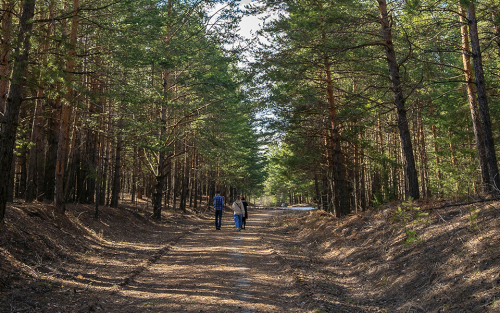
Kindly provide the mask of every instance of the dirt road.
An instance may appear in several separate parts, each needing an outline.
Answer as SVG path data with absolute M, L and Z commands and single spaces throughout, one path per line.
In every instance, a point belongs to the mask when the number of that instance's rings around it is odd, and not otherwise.
M 245 230 L 236 233 L 232 216 L 229 212 L 224 213 L 222 230 L 215 230 L 213 219 L 185 218 L 170 218 L 159 224 L 151 224 L 147 219 L 138 219 L 130 215 L 127 222 L 127 211 L 110 209 L 98 220 L 91 219 L 89 211 L 76 211 L 70 215 L 88 219 L 83 222 L 71 217 L 67 220 L 82 226 L 85 232 L 70 236 L 67 232 L 55 240 L 59 246 L 69 248 L 68 244 L 81 245 L 80 252 L 65 253 L 59 263 L 41 258 L 39 263 L 30 268 L 31 278 L 12 283 L 0 297 L 0 312 L 80 312 L 215 312 L 302 312 L 297 304 L 292 303 L 294 279 L 281 275 L 280 256 L 270 248 L 266 241 L 276 235 L 265 226 L 269 219 L 283 212 L 276 211 L 253 210 Z M 49 223 L 45 234 L 51 234 L 63 226 Z M 128 223 L 128 227 L 122 227 L 123 223 Z
M 401 224 L 394 221 L 395 208 L 371 211 L 339 219 L 325 212 L 303 212 L 252 210 L 246 230 L 236 233 L 231 213 L 224 214 L 222 230 L 216 232 L 212 216 L 170 210 L 164 212 L 162 221 L 151 220 L 149 206 L 111 208 L 102 206 L 99 220 L 94 218 L 93 206 L 75 205 L 63 216 L 54 216 L 49 205 L 36 204 L 18 204 L 9 210 L 4 231 L 0 237 L 0 313 L 70 313 L 109 312 L 131 313 L 154 312 L 235 312 L 356 313 L 395 312 L 499 312 L 500 282 L 498 250 L 500 246 L 499 221 L 500 203 L 475 209 L 479 216 L 472 228 L 468 207 L 455 207 L 440 210 L 416 226 L 420 242 L 410 245 L 405 243 Z
M 229 215 L 224 216 L 222 230 L 216 231 L 211 221 L 199 225 L 199 229 L 182 239 L 154 264 L 145 270 L 119 292 L 126 301 L 134 299 L 133 308 L 128 307 L 131 312 L 148 311 L 165 312 L 291 312 L 288 294 L 284 293 L 287 280 L 280 275 L 280 265 L 277 259 L 273 257 L 272 250 L 263 245 L 262 236 L 269 236 L 264 225 L 271 215 L 280 214 L 275 211 L 253 211 L 245 229 L 237 233 Z

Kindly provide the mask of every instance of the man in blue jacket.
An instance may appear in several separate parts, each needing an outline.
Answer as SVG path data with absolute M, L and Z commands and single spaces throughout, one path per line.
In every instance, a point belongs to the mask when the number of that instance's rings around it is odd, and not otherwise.
M 220 194 L 220 191 L 216 191 L 216 195 L 214 198 L 213 207 L 214 205 L 215 215 L 215 222 L 216 230 L 220 230 L 221 229 L 221 225 L 222 215 L 224 208 L 224 202 L 223 198 Z

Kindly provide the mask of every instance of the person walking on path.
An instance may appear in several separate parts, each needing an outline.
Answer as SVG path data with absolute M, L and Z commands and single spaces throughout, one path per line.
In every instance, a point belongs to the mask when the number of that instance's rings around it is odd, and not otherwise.
M 234 218 L 236 230 L 238 233 L 241 229 L 242 223 L 242 218 L 244 211 L 244 207 L 242 202 L 239 196 L 238 196 L 237 200 L 233 203 L 232 208 L 232 209 L 234 212 Z
M 242 197 L 241 200 L 243 204 L 244 208 L 244 210 L 242 218 L 242 229 L 245 229 L 246 227 L 246 220 L 248 217 L 248 212 L 247 207 L 248 209 L 248 203 L 245 198 L 246 197 Z
M 213 205 L 215 213 L 215 222 L 216 230 L 220 230 L 221 228 L 222 215 L 224 208 L 224 200 L 222 196 L 220 195 L 220 191 L 216 191 L 216 195 L 214 198 Z

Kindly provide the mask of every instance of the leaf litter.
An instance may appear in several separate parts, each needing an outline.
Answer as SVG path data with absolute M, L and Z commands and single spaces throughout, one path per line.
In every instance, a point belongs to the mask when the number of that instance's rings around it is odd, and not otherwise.
M 437 209 L 443 202 L 427 200 L 411 204 L 391 203 L 380 208 L 338 219 L 322 211 L 253 210 L 247 229 L 235 233 L 231 213 L 225 212 L 223 229 L 215 232 L 210 209 L 187 212 L 165 209 L 161 222 L 151 219 L 151 207 L 145 202 L 125 204 L 118 208 L 100 207 L 100 219 L 94 219 L 92 205 L 69 205 L 65 215 L 58 215 L 49 203 L 16 203 L 9 207 L 0 237 L 0 312 L 341 312 L 500 312 L 500 249 L 499 201 Z M 409 209 L 418 207 L 428 215 L 417 214 Z

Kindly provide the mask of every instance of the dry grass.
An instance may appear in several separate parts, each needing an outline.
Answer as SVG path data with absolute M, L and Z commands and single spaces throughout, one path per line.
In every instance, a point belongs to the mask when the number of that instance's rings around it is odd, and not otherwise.
M 325 307 L 325 312 L 341 311 L 366 312 L 375 309 L 385 312 L 500 312 L 500 218 L 499 202 L 495 202 L 433 210 L 427 209 L 440 204 L 427 201 L 413 204 L 429 214 L 419 220 L 412 218 L 405 224 L 415 232 L 416 240 L 411 244 L 407 243 L 408 235 L 402 222 L 395 218 L 399 204 L 388 205 L 378 210 L 352 216 L 339 220 L 324 212 L 315 211 L 289 215 L 274 221 L 273 226 L 279 228 L 281 240 L 268 243 L 282 250 L 283 262 L 287 262 L 316 300 L 311 303 L 311 309 Z M 309 257 L 306 261 L 297 262 L 295 247 L 301 247 L 300 254 Z M 332 299 L 339 303 L 336 307 L 331 305 Z
M 324 212 L 252 211 L 248 230 L 235 234 L 229 211 L 225 214 L 223 231 L 214 231 L 211 212 L 190 212 L 165 211 L 161 223 L 151 219 L 151 207 L 144 203 L 114 208 L 100 207 L 100 219 L 93 219 L 93 205 L 71 205 L 65 215 L 57 215 L 51 205 L 42 203 L 16 203 L 8 208 L 4 229 L 0 234 L 0 312 L 315 312 L 500 312 L 500 203 L 494 202 L 436 210 L 427 209 L 441 205 L 433 200 L 414 204 L 430 215 L 415 219 L 416 210 L 397 211 L 401 204 L 393 203 L 377 210 L 338 219 Z

